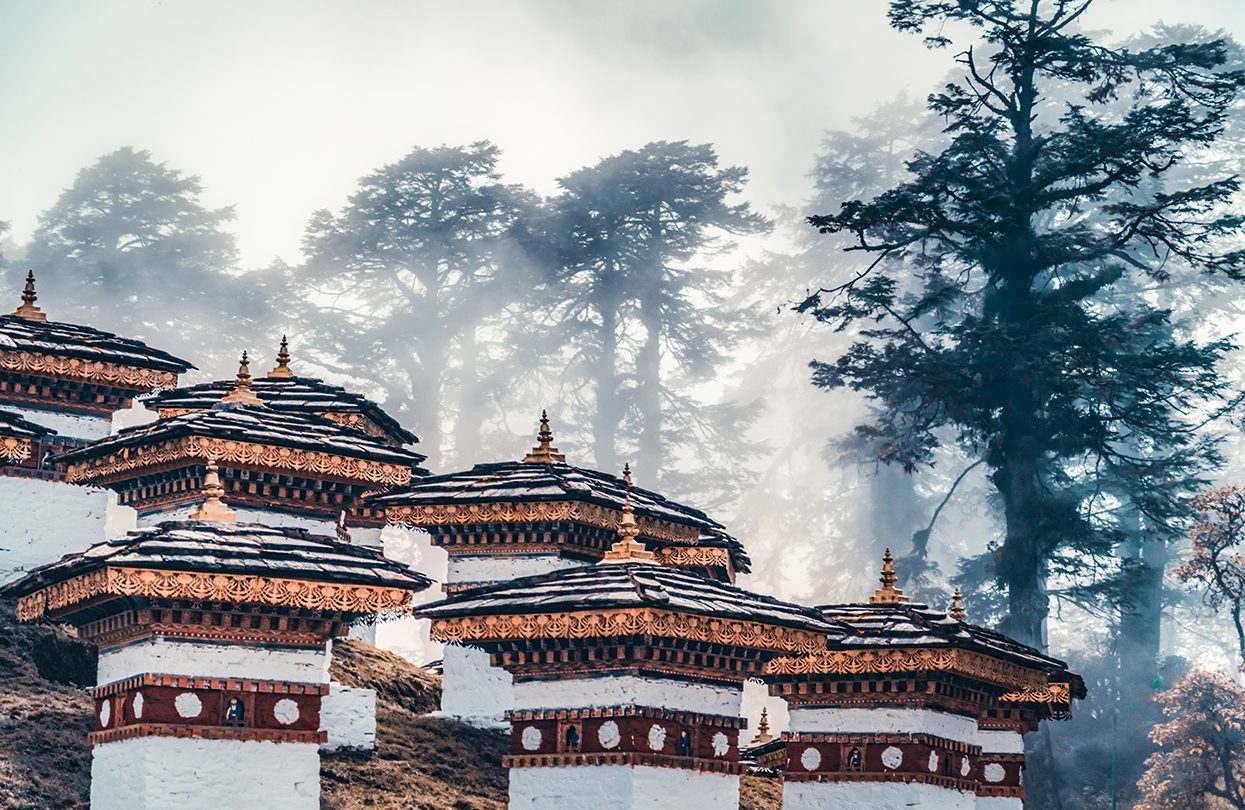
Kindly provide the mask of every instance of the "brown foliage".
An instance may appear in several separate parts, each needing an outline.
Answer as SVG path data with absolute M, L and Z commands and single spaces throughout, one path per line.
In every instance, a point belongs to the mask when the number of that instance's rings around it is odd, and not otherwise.
M 1190 557 L 1176 569 L 1175 574 L 1183 582 L 1193 584 L 1204 591 L 1206 603 L 1217 611 L 1226 608 L 1233 619 L 1237 635 L 1238 652 L 1245 667 L 1245 558 L 1242 554 L 1242 542 L 1245 538 L 1245 487 L 1228 486 L 1209 491 L 1194 500 L 1197 518 L 1190 535 L 1192 548 Z
M 1221 674 L 1195 670 L 1173 688 L 1158 696 L 1168 721 L 1156 726 L 1149 736 L 1162 749 L 1147 759 L 1147 771 L 1139 782 L 1140 799 L 1136 810 L 1218 810 L 1222 808 L 1245 808 L 1245 690 Z

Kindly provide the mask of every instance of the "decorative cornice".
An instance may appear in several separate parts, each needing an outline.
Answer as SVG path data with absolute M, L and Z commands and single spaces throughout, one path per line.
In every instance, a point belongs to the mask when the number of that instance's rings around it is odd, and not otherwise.
M 31 456 L 32 444 L 29 439 L 6 436 L 0 436 L 0 459 L 12 463 L 17 463 L 28 460 Z
M 944 671 L 1013 689 L 1042 688 L 1047 685 L 1045 673 L 979 653 L 949 648 L 818 650 L 807 655 L 777 658 L 765 664 L 764 671 L 767 675 L 808 676 L 827 675 L 864 675 L 886 673 L 930 671 Z
M 164 599 L 178 599 L 202 602 L 298 607 L 310 610 L 373 614 L 407 607 L 411 603 L 412 593 L 398 588 L 333 583 L 252 575 L 128 568 L 110 566 L 47 587 L 20 599 L 17 606 L 17 617 L 22 621 L 31 621 L 47 614 L 65 614 L 84 603 L 102 598 L 135 596 Z
M 365 482 L 387 487 L 404 485 L 411 480 L 411 467 L 385 462 L 373 461 L 311 450 L 199 436 L 189 436 L 144 446 L 120 448 L 108 454 L 68 465 L 67 482 L 105 485 L 131 471 L 165 465 L 179 461 L 205 462 L 211 458 L 223 466 L 231 464 L 249 467 L 297 472 L 309 477 L 319 476 Z
M 407 505 L 385 505 L 386 519 L 389 525 L 422 528 L 435 526 L 507 523 L 525 523 L 565 521 L 576 522 L 617 532 L 622 516 L 621 510 L 575 501 L 543 501 L 539 502 L 491 502 L 467 504 Z M 637 518 L 640 536 L 676 543 L 693 544 L 699 539 L 700 531 L 696 527 L 653 519 L 640 514 Z
M 730 570 L 733 578 L 733 572 L 729 553 L 726 549 L 718 548 L 680 545 L 659 547 L 655 550 L 656 560 L 659 564 L 675 567 L 721 567 Z
M 0 370 L 90 383 L 98 385 L 142 391 L 174 387 L 177 381 L 177 374 L 173 372 L 51 354 L 45 354 L 19 350 L 0 350 Z
M 1066 683 L 1053 682 L 1036 686 L 1032 686 L 1006 693 L 1000 697 L 1000 701 L 1007 703 L 1029 703 L 1046 704 L 1069 707 L 1072 700 L 1069 687 Z
M 736 775 L 745 773 L 745 766 L 736 761 L 716 760 L 630 752 L 616 753 L 568 753 L 525 755 L 506 755 L 502 757 L 502 765 L 507 768 L 579 766 L 588 765 L 617 765 L 663 767 Z
M 825 643 L 824 635 L 804 630 L 754 622 L 643 608 L 627 608 L 613 610 L 499 615 L 434 619 L 432 623 L 432 638 L 444 642 L 477 643 L 490 640 L 539 639 L 584 639 L 644 635 L 659 636 L 752 649 L 804 653 L 823 648 Z

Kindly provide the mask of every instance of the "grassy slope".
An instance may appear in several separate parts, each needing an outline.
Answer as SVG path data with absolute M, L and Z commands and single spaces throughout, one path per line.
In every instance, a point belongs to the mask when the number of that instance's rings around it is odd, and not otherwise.
M 401 658 L 357 642 L 341 642 L 334 646 L 333 676 L 339 683 L 377 689 L 378 736 L 375 754 L 333 753 L 322 757 L 322 807 L 329 810 L 498 810 L 506 806 L 507 777 L 499 762 L 508 742 L 502 734 L 481 731 L 452 721 L 423 716 L 439 705 L 439 680 Z M 94 662 L 91 650 L 50 625 L 16 625 L 10 603 L 0 602 L 0 808 L 7 810 L 85 808 L 89 791 L 90 754 L 84 739 L 91 726 L 91 702 L 82 685 L 92 680 Z M 741 810 L 775 810 L 781 803 L 780 781 L 746 776 L 742 789 Z

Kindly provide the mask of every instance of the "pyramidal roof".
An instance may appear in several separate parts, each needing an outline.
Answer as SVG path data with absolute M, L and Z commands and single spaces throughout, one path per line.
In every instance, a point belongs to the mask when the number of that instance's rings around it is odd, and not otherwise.
M 0 589 L 5 598 L 17 598 L 78 576 L 110 567 L 239 574 L 346 584 L 397 588 L 413 591 L 425 590 L 432 582 L 428 577 L 367 547 L 354 545 L 296 528 L 276 528 L 258 524 L 221 522 L 213 520 L 181 520 L 165 522 L 93 545 L 83 552 L 63 556 L 60 560 L 35 569 Z

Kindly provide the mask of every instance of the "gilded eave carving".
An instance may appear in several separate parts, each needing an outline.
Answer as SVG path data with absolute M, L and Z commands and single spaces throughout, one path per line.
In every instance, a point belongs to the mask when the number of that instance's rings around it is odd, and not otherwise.
M 528 639 L 588 639 L 648 635 L 780 652 L 805 653 L 824 647 L 824 635 L 800 629 L 749 621 L 719 618 L 647 608 L 622 608 L 607 610 L 477 616 L 433 619 L 431 636 L 438 641 L 464 643 Z
M 84 603 L 108 597 L 141 597 L 183 600 L 196 602 L 295 607 L 311 610 L 371 614 L 407 608 L 412 601 L 412 592 L 403 589 L 384 586 L 356 585 L 254 575 L 165 570 L 109 566 L 50 586 L 17 600 L 17 618 L 22 621 L 31 621 L 47 614 L 63 614 Z
M 86 359 L 18 350 L 0 350 L 0 370 L 92 383 L 98 385 L 140 390 L 175 387 L 178 374 L 172 372 Z
M 29 439 L 7 436 L 0 436 L 0 459 L 12 463 L 17 463 L 28 460 L 31 456 L 32 444 Z
M 390 487 L 403 485 L 409 482 L 411 475 L 410 467 L 386 462 L 372 461 L 317 451 L 256 443 L 197 436 L 189 436 L 142 446 L 122 448 L 106 455 L 69 464 L 66 479 L 70 483 L 104 484 L 137 470 L 148 469 L 184 460 L 199 461 L 213 459 L 219 464 L 234 464 L 248 467 L 295 472 L 308 477 L 329 477 Z
M 621 510 L 575 501 L 543 501 L 539 502 L 495 502 L 460 504 L 402 505 L 385 505 L 386 519 L 389 525 L 419 528 L 438 526 L 502 523 L 526 523 L 567 521 L 617 531 L 622 514 Z M 694 544 L 701 534 L 696 527 L 650 518 L 638 514 L 637 521 L 641 536 L 677 543 Z
M 798 676 L 896 674 L 908 672 L 943 671 L 971 678 L 1013 690 L 1040 689 L 1047 687 L 1047 677 L 1044 672 L 1018 665 L 1002 659 L 970 651 L 942 647 L 929 648 L 819 650 L 808 655 L 780 657 L 766 663 L 763 671 L 768 675 L 794 675 Z

